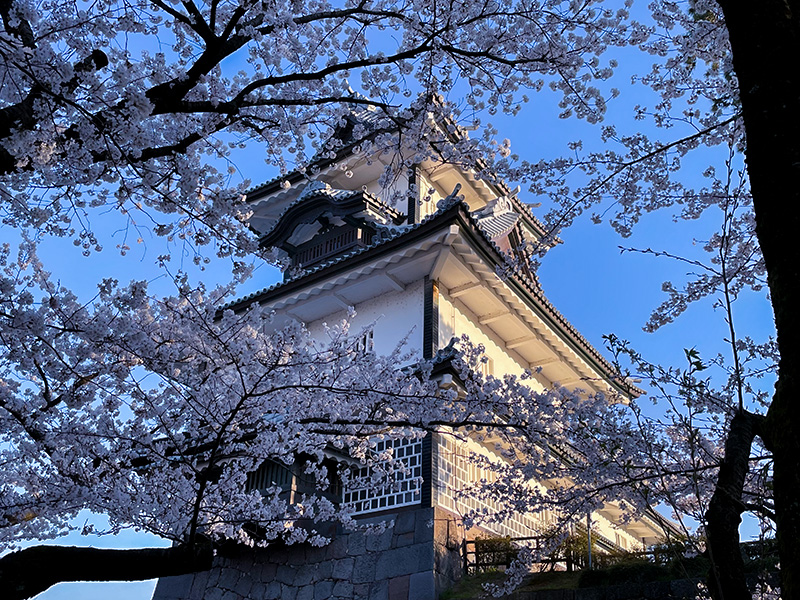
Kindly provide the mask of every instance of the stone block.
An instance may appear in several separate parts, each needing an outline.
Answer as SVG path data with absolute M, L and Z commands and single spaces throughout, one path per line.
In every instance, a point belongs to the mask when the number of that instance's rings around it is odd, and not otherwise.
M 455 550 L 448 550 L 444 547 L 437 544 L 435 550 L 434 568 L 439 576 L 451 582 L 451 583 L 461 579 L 463 572 L 463 555 L 459 549 Z M 421 566 L 421 570 L 424 570 Z
M 200 599 L 208 586 L 208 582 L 211 576 L 212 571 L 200 571 L 199 573 L 195 573 L 192 579 L 192 583 L 190 596 L 200 593 Z
M 456 548 L 460 546 L 464 537 L 464 532 L 463 527 L 458 524 L 455 519 L 449 516 L 438 513 L 434 526 L 434 537 L 435 541 L 448 548 Z
M 327 545 L 322 547 L 313 547 L 307 548 L 306 553 L 306 558 L 307 562 L 314 563 L 318 563 L 329 558 L 328 553 L 328 549 Z
M 221 573 L 219 582 L 217 587 L 228 590 L 233 590 L 238 582 L 241 575 L 238 570 L 231 568 L 224 568 Z
M 250 591 L 249 598 L 255 599 L 259 599 L 264 598 L 266 594 L 267 584 L 260 581 L 254 582 Z
M 192 579 L 190 588 L 186 588 L 189 589 L 188 598 L 192 600 L 202 600 L 205 598 L 205 594 L 210 575 L 210 571 L 203 571 L 195 574 Z
M 303 564 L 297 567 L 294 579 L 294 585 L 298 587 L 308 585 L 316 581 L 317 564 Z
M 378 554 L 378 559 L 376 564 L 375 577 L 376 580 L 389 579 L 403 575 L 409 575 L 420 570 L 419 568 L 420 560 L 418 555 L 419 546 L 407 546 L 402 548 L 398 548 Z M 428 569 L 433 567 L 432 559 Z
M 289 585 L 293 585 L 295 580 L 296 568 L 292 566 L 288 565 L 280 565 L 277 569 L 275 580 L 281 583 Z
M 334 585 L 333 590 L 333 594 L 334 598 L 346 598 L 348 599 L 356 597 L 354 585 L 348 581 L 337 581 Z
M 183 575 L 177 576 L 161 577 L 158 581 L 156 589 L 153 597 L 159 600 L 181 600 L 193 584 L 193 575 Z
M 418 544 L 411 547 L 418 560 L 418 565 L 415 571 L 425 571 L 433 569 L 435 566 L 435 547 L 431 544 Z
M 280 600 L 296 600 L 298 592 L 298 588 L 291 586 L 287 586 L 283 585 L 285 586 L 281 586 L 281 593 Z
M 351 533 L 348 537 L 348 555 L 352 557 L 366 553 L 366 537 L 364 533 L 359 531 Z
M 377 524 L 388 524 L 396 520 L 397 513 L 385 513 L 377 516 L 365 517 L 359 518 L 359 523 L 372 525 Z
M 224 595 L 224 590 L 217 588 L 212 588 L 207 591 L 205 598 L 208 600 L 222 600 Z
M 427 511 L 419 511 L 416 513 L 415 534 L 415 543 L 427 543 L 432 544 L 433 538 L 433 520 L 427 516 Z
M 432 570 L 411 574 L 409 584 L 409 600 L 436 600 L 436 595 L 434 573 Z
M 341 524 L 337 522 L 317 522 L 312 525 L 314 531 L 323 537 L 332 538 L 337 535 L 341 533 Z
M 269 582 L 275 579 L 277 570 L 277 565 L 271 562 L 266 562 L 268 558 L 264 556 L 264 561 L 261 566 L 261 572 L 260 579 L 265 582 Z
M 355 559 L 347 557 L 349 558 L 340 559 L 333 562 L 332 573 L 333 580 L 349 580 L 352 578 Z
M 377 555 L 373 554 L 364 554 L 355 558 L 352 580 L 354 584 L 363 583 L 369 583 L 375 580 L 376 567 L 377 559 Z
M 316 572 L 315 581 L 319 581 L 328 579 L 332 578 L 333 562 L 332 560 L 324 560 L 326 561 L 316 564 Z
M 217 586 L 219 581 L 221 570 L 222 569 L 216 568 L 216 564 L 209 573 L 209 575 L 206 586 L 208 590 Z
M 409 591 L 410 576 L 405 574 L 405 576 L 397 577 L 390 579 L 388 583 L 388 600 L 410 600 Z
M 366 583 L 362 583 L 358 584 L 353 584 L 353 600 L 369 600 L 370 584 Z
M 264 600 L 277 600 L 282 598 L 282 588 L 281 584 L 277 581 L 271 581 L 267 586 L 264 595 Z
M 414 544 L 415 536 L 414 531 L 396 535 L 393 539 L 393 547 L 401 547 Z
M 381 581 L 376 581 L 370 586 L 368 600 L 388 600 L 388 580 L 383 580 Z
M 310 585 L 299 588 L 296 598 L 296 600 L 314 600 L 314 586 Z
M 318 581 L 314 586 L 314 600 L 328 600 L 332 597 L 333 593 L 333 589 L 334 585 L 332 581 Z
M 399 513 L 396 518 L 394 528 L 395 534 L 413 533 L 415 531 L 417 511 L 405 511 Z
M 248 575 L 242 574 L 236 584 L 233 590 L 237 595 L 243 598 L 249 598 L 251 595 L 251 590 L 253 586 L 253 581 Z
M 340 559 L 346 557 L 348 553 L 348 541 L 347 536 L 340 536 L 332 541 L 329 546 L 328 557 L 335 559 Z
M 366 550 L 373 552 L 381 552 L 391 549 L 393 533 L 391 527 L 379 534 L 371 535 L 366 535 Z

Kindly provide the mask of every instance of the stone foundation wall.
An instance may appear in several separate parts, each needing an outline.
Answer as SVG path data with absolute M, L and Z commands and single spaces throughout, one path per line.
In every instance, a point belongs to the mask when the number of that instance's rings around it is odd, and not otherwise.
M 276 544 L 265 549 L 237 549 L 215 559 L 215 566 L 209 571 L 192 575 L 160 578 L 152 600 L 435 600 L 439 593 L 461 577 L 461 530 L 451 515 L 429 508 L 400 511 L 361 521 L 394 520 L 395 525 L 380 535 L 368 535 L 361 532 L 339 533 L 328 546 L 317 548 L 306 545 L 287 546 Z

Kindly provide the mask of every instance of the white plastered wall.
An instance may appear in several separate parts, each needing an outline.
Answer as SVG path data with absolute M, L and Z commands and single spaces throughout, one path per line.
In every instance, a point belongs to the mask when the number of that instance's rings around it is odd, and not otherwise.
M 419 220 L 421 220 L 437 211 L 437 203 L 445 197 L 432 182 L 420 171 L 419 176 L 420 199 L 418 207 L 419 209 Z
M 306 325 L 314 339 L 325 341 L 325 324 L 333 325 L 349 319 L 351 334 L 355 335 L 362 329 L 374 323 L 373 350 L 378 355 L 390 354 L 407 335 L 407 343 L 403 350 L 412 352 L 417 356 L 421 356 L 422 341 L 423 289 L 423 281 L 417 281 L 406 286 L 404 290 L 387 293 L 372 299 L 354 305 L 356 313 L 354 317 L 348 319 L 347 311 L 342 310 Z
M 520 375 L 530 366 L 520 361 L 504 348 L 500 339 L 489 330 L 482 328 L 476 324 L 477 318 L 466 309 L 461 302 L 449 298 L 446 292 L 440 292 L 439 303 L 439 347 L 446 345 L 452 337 L 460 337 L 466 333 L 472 343 L 484 345 L 486 355 L 491 361 L 491 369 L 489 373 L 499 378 L 506 374 Z M 535 386 L 536 391 L 540 391 L 544 388 L 532 379 L 530 385 Z
M 445 291 L 440 290 L 439 303 L 439 347 L 446 345 L 452 337 L 459 337 L 465 333 L 473 343 L 484 345 L 485 355 L 491 359 L 491 375 L 499 378 L 506 374 L 520 374 L 529 367 L 504 348 L 503 342 L 490 332 L 476 324 L 477 320 L 457 299 L 450 299 Z M 592 528 L 594 533 L 601 535 L 611 542 L 627 550 L 636 550 L 643 547 L 641 540 L 615 525 L 605 517 L 596 513 L 592 516 Z M 503 525 L 497 523 L 485 528 L 499 535 L 509 535 L 513 537 L 543 533 L 543 529 L 554 521 L 554 516 L 548 511 L 531 521 L 524 519 Z M 447 498 L 450 481 L 454 475 L 449 472 L 437 474 L 440 479 L 437 483 L 438 491 L 437 501 L 439 505 L 456 513 L 467 508 L 479 508 L 468 503 L 461 506 L 451 498 Z M 488 456 L 493 456 L 492 452 L 479 444 L 471 441 L 469 451 L 481 451 Z M 457 463 L 463 463 L 465 459 L 452 458 L 445 459 L 442 466 L 449 462 L 454 464 L 445 467 L 452 471 Z M 446 442 L 439 448 L 443 455 L 453 454 L 453 447 Z M 528 383 L 538 391 L 544 391 L 544 386 L 532 379 Z M 532 528 L 526 533 L 521 533 L 526 526 Z M 538 482 L 531 481 L 531 486 L 541 486 Z M 470 469 L 465 464 L 457 469 Z

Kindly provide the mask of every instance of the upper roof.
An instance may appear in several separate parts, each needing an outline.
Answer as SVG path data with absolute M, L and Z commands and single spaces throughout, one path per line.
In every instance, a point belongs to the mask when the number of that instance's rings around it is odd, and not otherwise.
M 311 181 L 303 190 L 294 201 L 285 206 L 282 212 L 266 231 L 262 232 L 259 242 L 264 247 L 275 246 L 288 239 L 296 225 L 300 223 L 311 223 L 324 215 L 343 217 L 358 212 L 371 213 L 376 220 L 382 221 L 385 225 L 400 224 L 403 220 L 403 214 L 386 204 L 374 194 L 359 190 L 344 190 L 334 189 L 326 183 L 319 181 Z
M 381 134 L 397 134 L 401 127 L 396 119 L 391 119 L 373 106 L 358 103 L 351 105 L 341 124 L 332 134 L 310 161 L 308 166 L 291 171 L 253 187 L 245 193 L 254 213 L 250 225 L 261 234 L 270 229 L 288 207 L 299 199 L 296 195 L 298 189 L 302 198 L 306 189 L 315 185 L 316 181 L 326 173 L 361 153 L 361 147 L 367 142 L 373 141 Z M 503 198 L 537 240 L 545 240 L 545 246 L 549 247 L 561 241 L 549 234 L 547 227 L 532 213 L 529 205 L 521 201 L 518 196 L 519 188 L 513 190 L 502 180 L 492 177 L 488 180 L 485 176 L 492 173 L 483 159 L 472 159 L 472 165 L 460 165 L 459 170 L 466 174 L 474 185 L 478 180 L 470 176 L 472 171 L 480 172 L 484 178 L 480 179 L 481 185 L 491 189 L 493 198 Z M 431 133 L 436 132 L 439 137 L 454 144 L 468 137 L 468 133 L 449 117 L 440 112 L 427 120 Z M 441 107 L 442 100 L 435 97 L 429 107 Z M 431 141 L 431 155 L 436 153 L 432 146 L 437 142 Z M 397 147 L 396 151 L 402 154 L 402 147 Z

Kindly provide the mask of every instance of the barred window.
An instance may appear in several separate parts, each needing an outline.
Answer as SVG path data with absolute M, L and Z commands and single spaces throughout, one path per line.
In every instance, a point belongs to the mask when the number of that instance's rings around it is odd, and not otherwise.
M 354 475 L 354 481 L 345 487 L 343 498 L 344 504 L 352 508 L 353 514 L 361 514 L 417 504 L 421 501 L 420 493 L 422 481 L 422 439 L 383 439 L 377 442 L 374 452 L 378 454 L 391 450 L 396 461 L 400 461 L 405 468 L 396 472 L 392 482 L 378 488 L 358 484 L 362 481 L 368 479 L 372 473 L 370 467 L 361 467 Z

